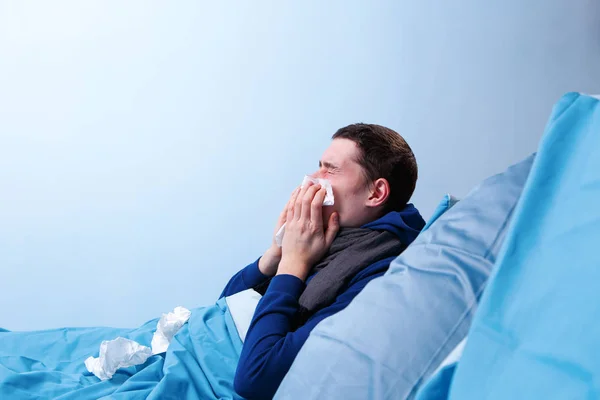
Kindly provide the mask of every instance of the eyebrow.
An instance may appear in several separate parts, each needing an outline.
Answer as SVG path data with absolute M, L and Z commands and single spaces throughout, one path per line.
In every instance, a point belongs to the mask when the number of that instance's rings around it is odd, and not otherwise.
M 319 161 L 319 167 L 321 167 L 323 166 L 328 169 L 339 169 L 339 167 L 329 162 L 325 161 Z

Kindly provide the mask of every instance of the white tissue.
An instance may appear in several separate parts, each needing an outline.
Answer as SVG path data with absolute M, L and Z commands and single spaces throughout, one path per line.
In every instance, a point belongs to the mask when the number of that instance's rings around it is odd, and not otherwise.
M 322 206 L 330 206 L 334 205 L 334 199 L 332 187 L 330 181 L 325 179 L 319 178 L 313 178 L 309 176 L 305 176 L 302 182 L 301 187 L 302 187 L 309 181 L 315 184 L 319 184 L 326 189 L 326 195 Z M 285 222 L 278 231 L 275 236 L 275 241 L 278 247 L 282 246 L 283 237 L 285 232 Z
M 167 314 L 163 314 L 157 324 L 157 329 L 153 336 L 151 343 L 153 354 L 158 354 L 166 351 L 173 337 L 177 332 L 190 317 L 191 313 L 189 310 L 183 307 L 176 307 L 173 312 Z
M 191 315 L 190 311 L 183 307 L 176 307 L 173 312 L 162 315 L 157 324 L 157 328 L 153 336 L 151 343 L 152 348 L 142 345 L 135 341 L 121 337 L 108 341 L 103 341 L 100 346 L 99 358 L 90 357 L 85 360 L 85 365 L 88 371 L 92 373 L 101 380 L 107 380 L 112 378 L 117 369 L 142 364 L 152 355 L 162 353 L 166 351 L 172 339 L 179 329 L 187 322 Z
M 143 346 L 136 342 L 119 336 L 118 338 L 108 341 L 103 341 L 100 346 L 99 358 L 90 357 L 85 360 L 85 367 L 102 381 L 111 379 L 117 369 L 136 365 L 143 364 L 152 355 L 152 351 L 149 347 Z

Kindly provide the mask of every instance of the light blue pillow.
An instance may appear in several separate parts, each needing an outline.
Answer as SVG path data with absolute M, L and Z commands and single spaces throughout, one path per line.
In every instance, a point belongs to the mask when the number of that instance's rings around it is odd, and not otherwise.
M 386 275 L 370 282 L 346 309 L 320 323 L 312 332 L 283 381 L 276 395 L 280 399 L 403 399 L 412 397 L 421 383 L 430 376 L 445 357 L 466 335 L 479 297 L 484 287 L 502 243 L 507 226 L 528 175 L 534 156 L 530 157 L 502 173 L 488 179 L 448 210 L 434 217 L 434 222 L 392 263 Z

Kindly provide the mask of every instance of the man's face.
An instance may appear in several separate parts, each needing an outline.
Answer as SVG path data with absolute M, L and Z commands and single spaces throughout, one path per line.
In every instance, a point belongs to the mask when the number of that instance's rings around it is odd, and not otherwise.
M 333 206 L 324 206 L 323 211 L 323 220 L 326 225 L 330 216 L 335 210 L 339 213 L 340 227 L 358 227 L 370 221 L 369 217 L 372 212 L 366 204 L 370 194 L 363 169 L 357 162 L 360 152 L 356 144 L 350 139 L 334 139 L 323 154 L 319 163 L 319 169 L 311 175 L 312 177 L 327 179 L 331 182 L 335 200 Z

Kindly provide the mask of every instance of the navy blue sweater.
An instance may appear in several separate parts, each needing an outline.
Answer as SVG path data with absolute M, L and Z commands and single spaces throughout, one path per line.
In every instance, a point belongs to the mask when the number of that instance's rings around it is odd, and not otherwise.
M 352 300 L 371 280 L 381 276 L 386 272 L 394 256 L 372 264 L 357 274 L 341 291 L 334 303 L 318 311 L 310 317 L 304 325 L 293 331 L 294 316 L 299 306 L 298 300 L 305 287 L 305 282 L 292 275 L 276 275 L 271 281 L 265 294 L 259 302 L 256 309 L 243 346 L 235 377 L 234 388 L 239 395 L 248 399 L 263 399 L 272 398 L 303 344 L 307 339 L 312 329 L 322 320 L 344 309 Z M 379 219 L 362 227 L 388 231 L 397 235 L 404 244 L 408 245 L 414 240 L 425 224 L 423 219 L 416 208 L 410 204 L 400 212 L 391 212 Z M 253 287 L 268 279 L 259 270 L 257 260 L 233 276 L 225 288 L 221 296 L 228 296 Z M 310 281 L 312 274 L 306 282 Z

